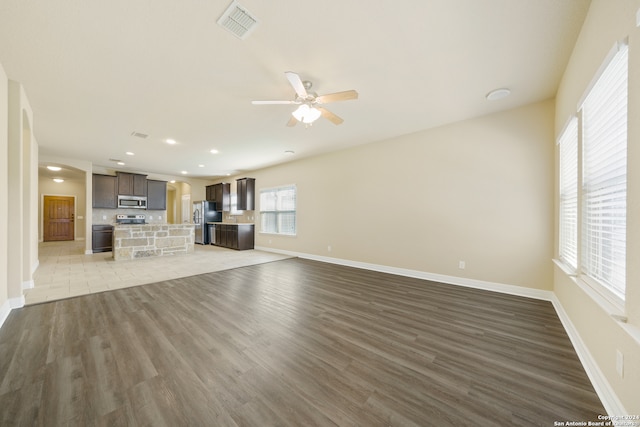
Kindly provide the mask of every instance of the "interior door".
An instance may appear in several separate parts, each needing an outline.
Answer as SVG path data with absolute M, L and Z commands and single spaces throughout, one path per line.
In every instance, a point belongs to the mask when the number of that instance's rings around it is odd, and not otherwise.
M 45 242 L 52 241 L 63 241 L 74 240 L 74 198 L 62 196 L 44 196 L 43 223 L 43 239 Z

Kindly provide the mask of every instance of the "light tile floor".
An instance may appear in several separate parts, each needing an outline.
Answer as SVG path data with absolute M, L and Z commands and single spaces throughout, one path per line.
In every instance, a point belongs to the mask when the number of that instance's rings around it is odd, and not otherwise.
M 110 252 L 92 254 L 88 255 L 84 254 L 84 240 L 70 242 L 48 242 L 39 244 L 39 266 L 34 275 L 34 288 L 25 290 L 25 300 L 27 305 L 139 285 L 239 267 L 285 259 L 290 256 L 255 250 L 239 251 L 206 245 L 195 245 L 195 250 L 193 254 L 120 261 L 114 261 Z

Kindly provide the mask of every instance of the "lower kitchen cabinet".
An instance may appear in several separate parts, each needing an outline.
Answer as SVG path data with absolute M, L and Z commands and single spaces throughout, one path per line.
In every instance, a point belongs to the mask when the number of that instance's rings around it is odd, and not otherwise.
M 244 250 L 253 249 L 255 240 L 254 233 L 255 228 L 254 224 L 215 224 L 215 245 L 238 250 Z
M 104 252 L 108 252 L 112 251 L 113 229 L 113 225 L 92 225 L 92 252 L 95 253 Z

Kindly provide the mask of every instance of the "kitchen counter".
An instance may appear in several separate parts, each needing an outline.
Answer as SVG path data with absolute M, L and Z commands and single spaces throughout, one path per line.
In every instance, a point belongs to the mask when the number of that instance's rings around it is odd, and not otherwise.
M 255 223 L 221 222 L 217 223 L 210 223 L 210 226 L 213 226 L 211 232 L 212 233 L 211 244 L 232 249 L 241 250 L 254 249 L 255 233 Z
M 116 261 L 120 260 L 193 253 L 195 236 L 194 224 L 118 224 L 114 226 L 113 241 L 113 256 Z
M 242 222 L 238 223 L 234 222 L 207 222 L 207 224 L 218 225 L 255 225 L 255 223 L 251 222 Z

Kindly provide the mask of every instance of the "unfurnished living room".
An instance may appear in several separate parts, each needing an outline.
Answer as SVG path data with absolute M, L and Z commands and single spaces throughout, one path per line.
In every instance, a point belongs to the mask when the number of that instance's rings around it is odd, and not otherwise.
M 0 426 L 87 426 L 640 426 L 640 119 L 640 0 L 425 0 L 321 2 L 239 0 L 106 2 L 33 2 L 2 0 L 0 7 Z

